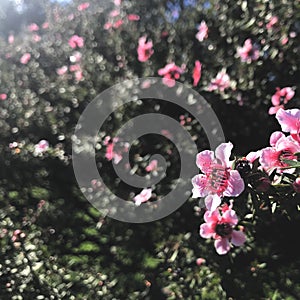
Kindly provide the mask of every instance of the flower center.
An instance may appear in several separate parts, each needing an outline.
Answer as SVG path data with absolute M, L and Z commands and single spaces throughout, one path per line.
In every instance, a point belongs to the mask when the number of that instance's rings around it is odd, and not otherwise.
M 222 224 L 217 224 L 215 230 L 218 235 L 222 237 L 229 237 L 227 236 L 231 235 L 232 231 L 232 226 L 228 223 L 220 223 Z
M 287 164 L 283 161 L 286 160 L 293 160 L 297 158 L 291 151 L 287 150 L 283 150 L 283 152 L 282 150 L 279 157 L 279 161 L 285 166 L 287 166 Z
M 212 192 L 219 194 L 222 194 L 225 190 L 226 189 L 228 184 L 229 174 L 227 170 L 222 166 L 218 165 L 213 165 L 210 170 L 209 173 L 208 183 L 210 188 Z

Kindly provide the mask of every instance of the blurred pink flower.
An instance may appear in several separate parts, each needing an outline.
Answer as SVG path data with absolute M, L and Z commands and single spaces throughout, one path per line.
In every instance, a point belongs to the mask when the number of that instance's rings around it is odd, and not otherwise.
M 201 42 L 205 39 L 208 38 L 208 29 L 207 25 L 205 21 L 202 21 L 199 26 L 198 29 L 198 33 L 196 35 L 196 39 Z
M 283 132 L 289 132 L 293 139 L 300 143 L 300 111 L 299 109 L 295 109 L 283 110 L 281 107 L 276 114 L 276 117 L 278 121 L 281 126 Z
M 79 10 L 77 11 L 83 11 L 87 9 L 90 5 L 89 2 L 84 2 L 86 3 L 83 3 L 79 5 L 78 5 L 77 9 Z
M 286 87 L 281 89 L 279 88 L 275 89 L 277 90 L 275 94 L 273 95 L 271 100 L 273 105 L 274 106 L 269 109 L 269 114 L 272 115 L 272 114 L 276 114 L 277 112 L 280 108 L 284 108 L 284 105 L 288 103 L 294 96 L 295 92 L 294 91 L 291 87 Z
M 114 27 L 112 28 L 116 28 L 116 29 L 120 27 L 123 23 L 123 21 L 124 20 L 120 19 L 118 20 L 115 22 L 114 22 L 112 26 Z
M 294 190 L 298 193 L 300 193 L 300 177 L 298 177 L 294 182 L 292 185 Z
M 237 197 L 244 191 L 244 182 L 238 171 L 232 169 L 232 162 L 229 160 L 233 146 L 231 142 L 221 144 L 216 148 L 215 152 L 208 150 L 204 150 L 197 155 L 196 162 L 197 166 L 202 173 L 193 177 L 192 181 L 193 187 L 193 193 L 192 197 L 195 198 L 206 197 L 205 202 L 207 209 L 214 210 L 221 204 L 221 198 L 225 196 L 232 197 Z
M 114 0 L 114 5 L 119 6 L 121 5 L 122 0 Z
M 81 81 L 83 78 L 83 74 L 81 70 L 79 70 L 75 72 L 75 78 L 77 81 Z
M 82 55 L 80 52 L 77 51 L 73 53 L 70 57 L 71 58 L 69 58 L 72 63 L 76 63 L 81 61 Z
M 246 242 L 246 237 L 243 231 L 239 230 L 233 230 L 238 223 L 238 218 L 234 210 L 227 206 L 226 209 L 223 209 L 221 214 L 220 210 L 208 211 L 204 214 L 205 223 L 200 226 L 200 236 L 207 239 L 212 238 L 215 240 L 214 245 L 216 250 L 219 255 L 223 255 L 229 252 L 232 243 L 235 246 L 241 246 Z
M 35 34 L 32 36 L 32 40 L 35 42 L 39 42 L 41 40 L 41 36 L 37 35 L 39 34 Z
M 70 46 L 74 49 L 77 47 L 82 48 L 84 45 L 84 40 L 83 38 L 78 36 L 79 35 L 73 35 L 69 40 L 69 42 L 68 42 Z
M 281 132 L 277 131 L 272 134 L 270 138 L 270 143 L 271 147 L 268 147 L 261 150 L 260 163 L 264 170 L 269 173 L 273 172 L 274 169 L 276 169 L 280 172 L 290 173 L 294 171 L 290 169 L 281 169 L 289 166 L 284 160 L 297 160 L 295 153 L 300 152 L 300 146 L 291 136 L 287 137 Z
M 106 152 L 105 156 L 108 161 L 114 160 L 112 161 L 116 164 L 117 164 L 123 159 L 122 155 L 120 152 L 116 153 L 114 148 L 115 146 L 115 142 L 119 141 L 116 139 L 110 140 L 110 137 L 106 137 L 108 138 L 104 141 L 104 144 L 106 144 Z
M 199 267 L 200 266 L 206 262 L 207 261 L 203 258 L 198 258 L 196 259 L 196 263 Z
M 212 79 L 210 84 L 208 88 L 208 91 L 212 91 L 217 90 L 223 91 L 229 87 L 230 87 L 230 78 L 228 74 L 227 74 L 225 70 L 221 70 L 217 75 L 216 78 Z
M 115 17 L 119 15 L 120 15 L 120 11 L 116 9 L 112 11 L 109 13 L 110 18 L 111 17 Z
M 9 44 L 13 44 L 14 42 L 14 35 L 10 34 L 8 38 L 8 42 Z
M 49 145 L 48 141 L 44 140 L 40 140 L 42 141 L 38 141 L 40 142 L 34 146 L 34 153 L 35 155 L 39 155 L 47 151 L 49 147 Z
M 132 199 L 135 201 L 135 206 L 139 206 L 143 203 L 146 202 L 151 198 L 152 194 L 152 189 L 150 188 L 146 189 L 144 189 L 137 195 Z
M 79 64 L 74 64 L 76 65 L 71 65 L 69 68 L 70 72 L 75 72 L 81 70 L 81 68 Z
M 0 95 L 0 100 L 6 100 L 7 98 L 7 94 L 3 93 L 1 94 Z
M 109 22 L 108 22 L 104 24 L 104 29 L 106 30 L 110 30 L 108 29 L 112 28 L 113 24 Z
M 257 47 L 253 46 L 251 39 L 247 39 L 244 43 L 244 46 L 242 47 L 238 47 L 237 51 L 238 55 L 244 63 L 245 62 L 251 62 L 257 60 L 259 57 L 259 51 Z
M 281 44 L 284 45 L 286 45 L 288 43 L 289 39 L 287 36 L 283 36 L 281 40 Z
M 68 70 L 68 67 L 66 66 L 62 66 L 62 67 L 57 69 L 56 72 L 57 74 L 61 76 L 65 74 Z
M 169 87 L 173 87 L 175 84 L 175 80 L 178 80 L 183 72 L 184 72 L 183 68 L 180 68 L 178 65 L 177 67 L 173 61 L 172 63 L 168 64 L 163 68 L 158 70 L 158 75 L 163 76 L 163 83 Z
M 27 64 L 31 58 L 31 54 L 30 53 L 27 53 L 23 54 L 24 55 L 20 58 L 20 62 L 23 64 Z
M 148 165 L 145 170 L 148 172 L 151 172 L 156 170 L 158 165 L 158 161 L 156 160 L 152 160 Z
M 138 56 L 138 60 L 141 62 L 145 62 L 151 57 L 154 52 L 153 48 L 153 44 L 151 40 L 147 41 L 147 37 L 145 36 L 142 37 L 141 38 L 140 36 L 137 50 Z
M 266 25 L 266 27 L 268 30 L 272 28 L 278 21 L 278 17 L 276 16 L 272 16 L 270 20 Z
M 193 70 L 193 85 L 194 87 L 197 86 L 201 78 L 201 72 L 202 66 L 199 60 L 196 60 L 195 62 L 195 66 Z
M 47 29 L 49 27 L 49 23 L 47 22 L 46 22 L 42 24 L 42 28 L 45 29 Z
M 139 16 L 135 14 L 129 14 L 127 17 L 128 20 L 131 21 L 139 21 L 140 20 L 140 16 Z
M 39 30 L 39 26 L 37 24 L 33 23 L 28 26 L 28 30 L 32 32 L 34 31 L 38 31 Z

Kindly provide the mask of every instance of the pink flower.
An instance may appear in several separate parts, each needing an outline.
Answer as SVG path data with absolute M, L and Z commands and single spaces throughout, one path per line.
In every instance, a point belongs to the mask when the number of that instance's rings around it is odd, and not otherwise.
M 283 110 L 281 107 L 276 114 L 276 117 L 278 121 L 281 126 L 283 132 L 289 132 L 293 139 L 300 143 L 300 111 L 299 109 L 295 109 Z
M 202 66 L 199 60 L 196 60 L 195 62 L 195 66 L 193 70 L 193 85 L 194 87 L 197 86 L 201 78 L 201 72 Z
M 70 46 L 74 49 L 77 47 L 82 48 L 84 45 L 84 40 L 83 38 L 76 35 L 73 35 L 69 40 L 68 42 Z
M 207 261 L 203 258 L 197 258 L 196 263 L 199 267 L 200 266 L 206 262 Z
M 232 243 L 235 246 L 241 246 L 245 243 L 246 239 L 244 232 L 240 230 L 238 231 L 234 229 L 238 222 L 238 218 L 234 210 L 229 207 L 224 207 L 226 208 L 222 210 L 222 214 L 219 209 L 212 211 L 207 211 L 204 216 L 205 223 L 200 226 L 200 236 L 207 239 L 212 238 L 215 240 L 214 245 L 216 250 L 219 255 L 225 255 L 230 249 Z
M 115 22 L 114 22 L 112 26 L 114 27 L 112 28 L 116 28 L 116 29 L 120 27 L 123 23 L 123 21 L 124 20 L 120 19 L 118 20 Z
M 294 154 L 300 151 L 300 145 L 294 140 L 290 136 L 286 137 L 282 132 L 277 131 L 272 134 L 270 138 L 270 143 L 271 147 L 264 148 L 261 152 L 260 163 L 263 168 L 270 174 L 274 169 L 278 169 L 279 172 L 287 172 L 287 173 L 291 172 L 291 169 L 281 169 L 289 165 L 283 161 L 286 160 L 297 160 L 297 156 Z
M 158 165 L 158 161 L 156 160 L 152 160 L 146 168 L 147 173 L 148 172 L 151 172 L 156 170 Z
M 152 189 L 150 188 L 146 189 L 144 189 L 137 195 L 132 199 L 135 201 L 135 206 L 139 206 L 143 203 L 146 202 L 151 198 L 152 194 Z
M 122 151 L 127 151 L 127 147 L 123 147 L 125 148 L 121 151 L 118 151 L 118 153 L 115 149 L 115 143 L 118 142 L 118 138 L 111 139 L 110 137 L 106 137 L 106 138 L 104 141 L 104 145 L 106 145 L 106 152 L 105 156 L 108 161 L 114 160 L 112 161 L 116 164 L 117 164 L 121 161 L 123 157 L 122 155 Z
M 68 70 L 68 67 L 67 66 L 63 66 L 63 67 L 57 69 L 56 71 L 59 76 L 61 76 L 65 74 Z
M 151 57 L 154 52 L 153 48 L 152 50 L 153 44 L 151 40 L 150 39 L 147 43 L 147 37 L 144 36 L 139 39 L 139 42 L 137 50 L 138 56 L 138 60 L 141 62 L 145 62 Z
M 104 29 L 107 30 L 111 29 L 113 25 L 112 23 L 108 22 L 104 24 Z
M 212 79 L 210 84 L 208 88 L 208 91 L 218 90 L 223 91 L 229 87 L 230 87 L 230 78 L 228 74 L 227 74 L 225 70 L 221 70 L 217 75 L 216 78 Z
M 121 5 L 121 1 L 123 0 L 114 0 L 114 5 L 119 6 Z
M 71 57 L 70 55 L 70 60 L 72 63 L 76 63 L 81 61 L 82 55 L 80 52 L 76 51 L 76 53 L 75 51 Z
M 208 29 L 207 25 L 205 21 L 202 21 L 199 26 L 198 29 L 198 33 L 196 35 L 196 39 L 201 42 L 205 39 L 208 38 Z
M 77 9 L 79 10 L 77 11 L 83 11 L 87 9 L 90 5 L 89 2 L 84 2 L 86 3 L 83 3 L 79 5 L 78 5 Z
M 272 114 L 276 114 L 277 112 L 280 108 L 284 108 L 284 105 L 288 103 L 294 96 L 295 93 L 291 87 L 286 87 L 281 89 L 279 88 L 275 89 L 277 90 L 275 94 L 273 95 L 271 100 L 273 105 L 274 106 L 269 109 L 269 114 L 272 115 Z
M 8 38 L 8 42 L 9 44 L 13 44 L 14 42 L 14 35 L 10 34 Z
M 49 27 L 49 23 L 47 22 L 46 22 L 42 24 L 42 28 L 45 29 L 47 29 Z
M 75 72 L 81 70 L 81 68 L 79 64 L 74 64 L 76 65 L 71 65 L 69 68 L 70 72 Z
M 34 34 L 32 38 L 34 42 L 39 42 L 41 40 L 41 36 L 37 35 L 39 34 Z
M 288 43 L 289 39 L 287 36 L 283 36 L 281 40 L 281 44 L 284 45 L 286 45 Z
M 1 94 L 0 95 L 0 100 L 6 100 L 7 98 L 7 94 L 3 93 Z
M 259 57 L 259 49 L 258 51 L 257 47 L 253 46 L 251 39 L 247 39 L 244 43 L 244 46 L 241 48 L 240 46 L 237 50 L 238 55 L 244 63 L 245 62 L 251 62 L 257 60 Z
M 40 142 L 34 146 L 34 153 L 35 155 L 39 155 L 47 151 L 49 147 L 49 145 L 48 141 L 44 140 L 40 140 L 42 141 L 38 141 Z
M 129 14 L 127 17 L 128 20 L 131 21 L 139 21 L 140 20 L 140 16 L 139 16 L 135 14 Z
M 292 185 L 294 190 L 298 193 L 300 193 L 300 177 L 299 177 L 294 181 L 293 185 Z
M 268 30 L 272 28 L 278 21 L 278 17 L 276 16 L 272 16 L 270 20 L 267 24 L 266 27 Z
M 23 54 L 24 55 L 20 58 L 20 62 L 23 64 L 27 64 L 31 58 L 31 54 L 30 53 L 27 53 Z
M 83 74 L 81 70 L 79 70 L 75 72 L 75 78 L 77 81 L 81 81 L 83 78 Z
M 193 188 L 193 198 L 206 197 L 205 201 L 206 207 L 210 210 L 214 210 L 221 204 L 221 198 L 225 196 L 232 197 L 236 197 L 240 195 L 244 189 L 244 182 L 237 170 L 232 170 L 232 162 L 229 160 L 233 146 L 231 142 L 221 144 L 216 148 L 215 152 L 208 150 L 204 150 L 197 155 L 196 162 L 197 166 L 203 174 L 196 175 L 192 180 Z
M 33 23 L 28 26 L 28 30 L 32 32 L 34 31 L 38 31 L 39 30 L 39 26 L 37 24 Z
M 184 70 L 178 66 L 174 65 L 176 64 L 172 62 L 173 63 L 168 64 L 163 68 L 158 70 L 158 75 L 163 76 L 163 83 L 168 86 L 172 88 L 175 84 L 175 80 L 178 80 L 183 72 L 184 72 Z
M 114 17 L 118 16 L 120 13 L 120 11 L 116 9 L 112 11 L 109 13 L 109 16 L 113 18 Z

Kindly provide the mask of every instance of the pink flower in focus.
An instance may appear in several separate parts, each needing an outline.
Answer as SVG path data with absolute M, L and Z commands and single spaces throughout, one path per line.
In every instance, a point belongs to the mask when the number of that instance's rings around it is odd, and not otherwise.
M 214 245 L 216 250 L 219 255 L 225 255 L 230 249 L 232 243 L 235 246 L 241 246 L 246 242 L 246 237 L 243 231 L 239 230 L 233 230 L 238 223 L 238 218 L 234 210 L 229 207 L 224 208 L 226 209 L 222 209 L 222 214 L 219 209 L 212 211 L 206 211 L 204 217 L 205 223 L 200 226 L 200 236 L 207 239 L 212 238 L 215 240 Z
M 227 88 L 230 87 L 230 78 L 228 74 L 227 74 L 225 70 L 221 70 L 217 75 L 216 78 L 212 79 L 210 84 L 208 88 L 208 91 L 212 91 L 217 90 L 223 91 Z
M 288 103 L 294 96 L 295 93 L 291 87 L 286 87 L 282 89 L 278 88 L 277 89 L 276 93 L 273 95 L 271 100 L 273 105 L 274 106 L 269 109 L 269 114 L 272 115 L 272 114 L 276 114 L 277 112 L 280 108 L 284 108 L 284 105 Z
M 151 40 L 150 39 L 147 43 L 147 37 L 143 36 L 144 37 L 139 38 L 139 42 L 137 50 L 138 56 L 138 60 L 141 62 L 145 62 L 151 57 L 154 52 L 153 48 L 153 44 Z
M 68 70 L 68 67 L 67 66 L 63 66 L 63 67 L 57 69 L 56 72 L 59 76 L 61 76 L 65 74 Z
M 7 94 L 3 93 L 1 94 L 0 95 L 0 100 L 6 100 L 7 98 Z
M 253 46 L 251 39 L 247 39 L 244 43 L 244 46 L 241 48 L 240 46 L 237 50 L 238 55 L 244 63 L 245 62 L 251 62 L 257 60 L 259 57 L 259 49 L 258 51 L 257 47 Z
M 82 48 L 84 45 L 84 40 L 83 38 L 76 35 L 73 35 L 69 40 L 68 42 L 70 46 L 74 49 L 77 47 Z
M 13 44 L 14 42 L 14 35 L 10 34 L 8 38 L 8 42 L 9 44 Z
M 202 66 L 199 60 L 196 60 L 195 62 L 195 66 L 193 70 L 193 85 L 194 87 L 197 86 L 201 78 L 201 72 Z
M 39 26 L 37 24 L 33 23 L 28 26 L 28 30 L 32 32 L 34 31 L 38 31 L 39 30 Z
M 272 28 L 278 21 L 278 17 L 276 16 L 272 16 L 270 20 L 267 24 L 266 27 L 268 30 Z
M 135 206 L 139 206 L 143 203 L 146 202 L 151 198 L 152 194 L 152 189 L 150 188 L 146 189 L 144 189 L 137 195 L 132 199 L 135 201 Z
M 205 21 L 202 21 L 199 26 L 198 29 L 198 33 L 196 35 L 196 39 L 201 42 L 208 37 L 208 29 L 207 25 Z
M 127 17 L 128 20 L 131 21 L 139 21 L 140 20 L 140 16 L 139 16 L 135 14 L 129 14 Z
M 31 58 L 31 54 L 30 53 L 27 53 L 23 54 L 24 55 L 20 58 L 20 62 L 23 64 L 27 64 Z
M 169 87 L 173 87 L 175 84 L 175 80 L 178 80 L 183 72 L 184 72 L 184 70 L 178 66 L 175 65 L 175 63 L 169 63 L 171 64 L 167 64 L 164 68 L 158 70 L 158 75 L 163 76 L 163 83 Z
M 193 188 L 193 193 L 192 197 L 195 198 L 206 197 L 205 202 L 207 209 L 214 210 L 221 204 L 221 198 L 225 196 L 232 197 L 237 197 L 244 191 L 244 182 L 238 171 L 232 169 L 232 162 L 229 160 L 233 146 L 231 142 L 221 144 L 216 148 L 215 152 L 208 150 L 204 150 L 197 155 L 196 162 L 197 166 L 203 174 L 195 175 L 192 180 Z
M 44 140 L 40 140 L 42 141 L 38 141 L 40 142 L 34 146 L 34 153 L 35 155 L 39 155 L 47 151 L 49 147 L 49 145 L 48 141 Z
M 297 160 L 297 156 L 294 154 L 300 151 L 300 146 L 294 139 L 290 137 L 286 137 L 282 132 L 277 131 L 272 134 L 270 138 L 270 143 L 271 147 L 268 147 L 261 150 L 260 163 L 263 168 L 266 172 L 271 173 L 275 168 L 280 172 L 284 172 L 289 173 L 294 170 L 288 169 L 281 169 L 289 166 L 284 160 Z
M 79 5 L 78 5 L 77 9 L 79 10 L 77 11 L 83 11 L 87 9 L 90 5 L 89 2 L 84 2 L 86 3 L 83 3 Z
M 151 172 L 156 170 L 158 165 L 158 161 L 156 160 L 152 160 L 146 168 L 145 170 L 148 172 Z
M 276 117 L 278 121 L 281 126 L 283 132 L 289 132 L 293 139 L 300 143 L 300 111 L 299 109 L 295 109 L 283 110 L 281 107 L 276 114 Z

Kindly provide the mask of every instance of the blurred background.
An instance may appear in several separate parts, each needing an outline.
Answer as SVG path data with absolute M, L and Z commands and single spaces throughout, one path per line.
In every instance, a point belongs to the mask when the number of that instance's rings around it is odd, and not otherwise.
M 119 82 L 129 79 L 158 75 L 158 70 L 173 62 L 182 69 L 178 81 L 193 87 L 210 103 L 222 125 L 226 139 L 234 144 L 234 155 L 241 156 L 269 145 L 269 135 L 280 128 L 274 115 L 270 115 L 271 99 L 278 88 L 291 87 L 296 95 L 285 105 L 285 109 L 299 107 L 299 67 L 300 1 L 254 0 L 207 0 L 97 1 L 1 0 L 0 7 L 0 267 L 0 299 L 273 299 L 300 299 L 300 258 L 297 243 L 298 213 L 291 220 L 283 214 L 271 214 L 267 211 L 262 211 L 259 219 L 243 223 L 247 231 L 248 239 L 246 246 L 222 257 L 215 253 L 212 243 L 199 237 L 199 225 L 203 222 L 197 200 L 191 198 L 178 210 L 162 220 L 147 224 L 129 224 L 106 218 L 97 211 L 82 195 L 77 185 L 72 168 L 72 138 L 75 126 L 82 111 L 99 93 Z M 100 129 L 96 160 L 107 184 L 130 201 L 138 191 L 118 179 L 111 164 L 117 163 L 107 155 L 107 147 L 118 128 L 129 119 L 146 112 L 158 112 L 168 115 L 182 123 L 194 138 L 199 151 L 209 148 L 204 131 L 191 115 L 175 105 L 167 105 L 153 99 L 124 106 L 114 113 Z M 180 161 L 175 145 L 165 138 L 168 134 L 164 131 L 162 136 L 143 136 L 130 150 L 131 166 L 138 175 L 146 175 L 150 154 L 161 153 L 169 163 L 166 177 L 156 186 L 155 193 L 160 196 L 168 193 L 178 176 Z M 152 41 L 154 52 L 146 62 L 139 61 L 137 51 L 139 40 L 143 36 Z M 209 89 L 220 71 L 228 73 L 230 84 L 225 88 Z M 239 52 L 248 38 L 255 49 L 259 55 L 243 60 Z M 196 85 L 193 77 L 196 60 L 202 62 L 201 79 Z M 196 36 L 204 20 L 209 31 L 200 38 Z M 242 214 L 246 214 L 246 200 L 241 197 L 238 206 Z M 101 187 L 96 180 L 90 185 L 91 192 L 101 192 Z

